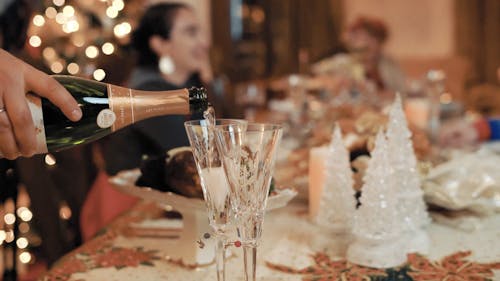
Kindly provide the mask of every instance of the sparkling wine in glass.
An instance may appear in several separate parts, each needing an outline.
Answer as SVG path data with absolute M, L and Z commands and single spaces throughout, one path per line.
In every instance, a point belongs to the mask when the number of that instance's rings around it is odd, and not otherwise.
M 276 154 L 282 133 L 281 125 L 265 124 L 248 124 L 246 128 L 232 124 L 216 125 L 216 140 L 219 151 L 228 180 L 230 189 L 230 199 L 237 226 L 237 232 L 243 246 L 245 277 L 245 281 L 256 281 L 256 249 L 262 234 L 263 221 L 272 175 L 274 170 Z
M 215 252 L 217 272 L 217 281 L 225 280 L 225 269 L 224 271 L 225 255 L 226 231 L 231 219 L 231 207 L 229 199 L 229 187 L 225 172 L 222 166 L 222 162 L 215 144 L 214 125 L 232 125 L 236 127 L 245 129 L 246 121 L 234 119 L 218 119 L 208 118 L 204 120 L 196 120 L 184 122 L 185 127 L 190 143 L 200 179 L 209 218 L 209 222 L 214 232 L 214 235 L 217 240 Z

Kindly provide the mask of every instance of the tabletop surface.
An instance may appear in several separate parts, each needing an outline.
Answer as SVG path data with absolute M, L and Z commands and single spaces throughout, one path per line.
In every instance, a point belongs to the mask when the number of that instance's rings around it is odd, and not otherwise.
M 500 280 L 500 214 L 482 219 L 480 228 L 472 232 L 467 232 L 435 223 L 428 226 L 427 231 L 431 239 L 431 251 L 428 256 L 410 255 L 409 266 L 387 271 L 365 268 L 350 264 L 343 260 L 333 258 L 329 252 L 331 240 L 329 234 L 309 221 L 307 214 L 307 205 L 299 202 L 293 202 L 286 207 L 268 212 L 265 217 L 264 232 L 262 242 L 258 249 L 258 261 L 257 274 L 259 280 L 364 280 L 368 276 L 379 276 L 380 280 Z M 172 280 L 180 281 L 216 280 L 214 264 L 193 268 L 182 265 L 175 261 L 167 258 L 178 240 L 173 237 L 139 237 L 130 231 L 130 226 L 146 219 L 155 219 L 164 212 L 154 203 L 141 202 L 130 211 L 118 219 L 98 236 L 64 257 L 44 276 L 42 280 Z M 231 247 L 226 266 L 226 275 L 228 280 L 243 280 L 242 249 Z M 394 279 L 398 275 L 407 279 Z

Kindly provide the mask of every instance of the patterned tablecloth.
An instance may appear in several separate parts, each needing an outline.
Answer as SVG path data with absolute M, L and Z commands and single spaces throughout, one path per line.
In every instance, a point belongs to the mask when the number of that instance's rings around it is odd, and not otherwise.
M 427 257 L 411 254 L 406 265 L 388 270 L 380 270 L 362 267 L 331 257 L 328 252 L 317 252 L 318 242 L 326 234 L 307 220 L 307 205 L 294 203 L 287 207 L 269 212 L 266 216 L 263 240 L 258 252 L 258 280 L 433 280 L 500 280 L 500 215 L 484 218 L 481 229 L 471 232 L 466 232 L 438 224 L 431 224 L 427 229 L 432 241 L 431 253 Z M 142 280 L 166 280 L 185 281 L 216 280 L 214 265 L 190 268 L 168 259 L 170 245 L 176 241 L 175 236 L 161 238 L 138 236 L 131 231 L 130 225 L 147 219 L 158 218 L 164 212 L 152 203 L 140 203 L 125 215 L 118 219 L 98 236 L 64 257 L 41 279 L 46 281 L 59 280 Z M 231 248 L 232 255 L 228 259 L 226 267 L 228 280 L 243 280 L 242 256 L 241 249 Z

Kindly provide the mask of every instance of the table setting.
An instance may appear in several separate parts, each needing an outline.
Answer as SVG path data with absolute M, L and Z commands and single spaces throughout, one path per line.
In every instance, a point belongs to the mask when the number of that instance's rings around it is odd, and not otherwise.
M 186 179 L 179 171 L 188 171 L 198 177 L 188 177 L 188 181 L 199 186 L 197 197 L 171 190 L 160 190 L 140 181 L 146 172 L 144 168 L 124 171 L 109 179 L 117 190 L 142 199 L 134 208 L 107 227 L 96 237 L 61 259 L 41 280 L 136 280 L 366 280 L 500 280 L 500 248 L 495 246 L 500 236 L 500 217 L 498 213 L 500 186 L 495 170 L 498 156 L 492 144 L 483 145 L 480 150 L 447 152 L 439 151 L 439 157 L 430 156 L 437 150 L 421 130 L 412 125 L 403 100 L 398 94 L 390 105 L 380 111 L 350 107 L 338 110 L 327 118 L 315 120 L 305 135 L 297 136 L 289 133 L 290 127 L 231 119 L 187 121 L 185 125 L 191 146 L 172 152 L 160 161 L 165 162 L 167 172 Z M 176 169 L 168 168 L 182 152 L 190 156 L 189 165 L 184 162 Z

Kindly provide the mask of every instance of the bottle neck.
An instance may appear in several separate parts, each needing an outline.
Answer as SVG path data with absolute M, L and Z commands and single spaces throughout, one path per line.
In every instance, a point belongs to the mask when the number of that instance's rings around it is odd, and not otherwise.
M 202 87 L 201 88 L 193 87 L 192 87 L 188 89 L 189 95 L 189 100 L 190 112 L 194 114 L 196 113 L 203 112 L 207 109 L 210 105 L 208 101 L 208 97 L 206 89 Z
M 112 130 L 114 131 L 136 122 L 153 117 L 167 115 L 186 115 L 190 113 L 189 91 L 184 89 L 165 91 L 143 91 L 124 88 L 112 85 L 108 85 L 109 108 L 114 112 L 116 119 L 113 125 Z

